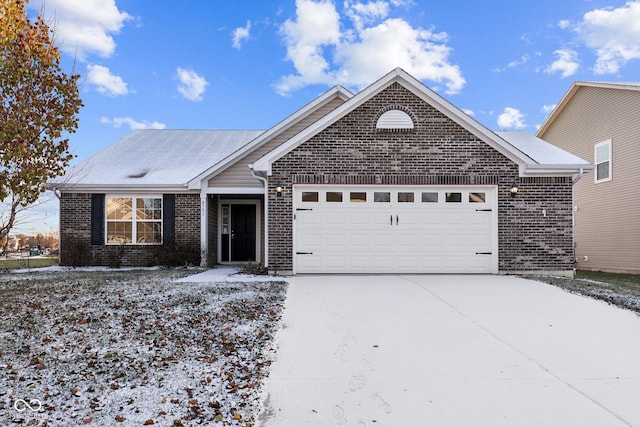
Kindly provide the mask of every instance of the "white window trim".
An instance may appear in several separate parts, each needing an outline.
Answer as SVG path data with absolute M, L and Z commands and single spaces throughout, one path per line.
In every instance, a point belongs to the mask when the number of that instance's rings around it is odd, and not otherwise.
M 152 246 L 158 246 L 164 244 L 164 228 L 163 224 L 164 220 L 164 215 L 163 196 L 156 194 L 139 194 L 135 195 L 127 194 L 107 194 L 105 197 L 104 209 L 105 207 L 104 218 L 104 237 L 105 245 L 114 246 L 126 245 L 129 246 L 137 245 Z M 108 210 L 108 199 L 112 199 L 115 198 L 128 198 L 132 199 L 132 207 L 133 211 L 132 218 L 132 243 L 126 243 L 108 242 L 108 223 L 109 222 L 107 208 Z M 161 241 L 158 243 L 153 242 L 145 243 L 141 243 L 137 242 L 137 224 L 138 220 L 135 218 L 136 200 L 140 198 L 147 198 L 160 199 L 161 207 L 161 216 L 160 220 L 147 220 L 147 222 L 159 222 L 161 231 Z M 129 222 L 127 221 L 112 221 L 113 222 Z
M 598 143 L 594 145 L 594 164 L 596 167 L 594 175 L 594 183 L 598 183 L 607 182 L 612 180 L 612 140 L 608 138 L 608 140 Z M 598 163 L 597 152 L 599 148 L 608 144 L 608 153 L 609 171 L 608 178 L 598 179 L 597 169 Z

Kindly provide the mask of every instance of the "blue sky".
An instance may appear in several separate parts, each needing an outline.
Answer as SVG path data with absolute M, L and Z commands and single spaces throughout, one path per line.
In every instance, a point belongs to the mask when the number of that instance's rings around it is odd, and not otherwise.
M 46 0 L 45 14 L 55 20 L 65 68 L 81 73 L 83 102 L 78 132 L 71 137 L 71 150 L 80 162 L 134 129 L 143 128 L 200 129 L 268 129 L 337 83 L 356 92 L 396 67 L 401 67 L 491 129 L 523 129 L 533 134 L 574 81 L 639 81 L 640 69 L 640 0 L 538 0 L 534 1 L 488 0 L 481 2 L 465 0 L 382 0 L 378 1 L 282 0 L 257 0 L 165 2 L 154 0 Z M 31 0 L 30 14 L 39 11 L 41 0 Z

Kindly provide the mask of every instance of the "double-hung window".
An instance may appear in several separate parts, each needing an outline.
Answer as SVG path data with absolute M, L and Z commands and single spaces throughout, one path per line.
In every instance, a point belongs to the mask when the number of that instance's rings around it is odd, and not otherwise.
M 612 178 L 612 169 L 611 165 L 612 151 L 612 142 L 609 138 L 609 140 L 596 144 L 594 151 L 594 162 L 596 167 L 595 176 L 595 183 L 610 181 Z
M 106 196 L 106 244 L 162 244 L 162 198 L 149 196 L 141 197 L 117 196 Z

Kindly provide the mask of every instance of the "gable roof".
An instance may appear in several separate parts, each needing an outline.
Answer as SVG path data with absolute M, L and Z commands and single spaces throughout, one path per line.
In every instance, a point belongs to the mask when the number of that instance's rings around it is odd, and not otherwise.
M 63 176 L 49 182 L 47 187 L 51 189 L 98 189 L 102 191 L 126 188 L 168 188 L 185 190 L 187 182 L 192 178 L 230 155 L 264 132 L 260 130 L 248 131 L 222 130 L 153 130 L 148 129 L 133 131 L 83 162 L 73 167 Z
M 399 83 L 420 98 L 518 165 L 521 176 L 548 175 L 572 175 L 594 168 L 589 163 L 525 132 L 509 131 L 493 132 L 401 69 L 397 68 L 355 95 L 340 86 L 332 88 L 267 131 L 255 130 L 138 130 L 130 133 L 85 161 L 73 167 L 63 176 L 50 181 L 46 187 L 50 189 L 117 192 L 121 190 L 156 191 L 165 189 L 173 191 L 197 190 L 212 177 L 242 159 L 249 153 L 268 142 L 335 100 L 340 99 L 343 103 L 250 165 L 254 172 L 270 174 L 272 163 L 363 104 L 393 83 Z M 640 84 L 616 85 L 630 87 L 640 91 Z
M 216 174 L 242 158 L 247 154 L 266 143 L 289 128 L 328 104 L 337 98 L 341 98 L 344 102 L 354 96 L 352 93 L 341 86 L 335 86 L 277 124 L 254 139 L 219 162 L 210 164 L 210 167 L 198 174 L 191 177 L 188 184 L 188 189 L 199 189 L 203 183 L 211 178 Z
M 590 169 L 591 165 L 583 159 L 563 155 L 558 157 L 542 156 L 541 153 L 549 150 L 540 139 L 533 137 L 528 139 L 526 144 L 522 143 L 524 138 L 510 134 L 499 134 L 492 131 L 487 128 L 400 68 L 396 68 L 331 112 L 281 145 L 259 159 L 250 166 L 254 171 L 271 174 L 271 167 L 273 163 L 300 145 L 365 103 L 393 83 L 398 83 L 435 108 L 459 125 L 520 166 L 520 176 L 525 176 L 545 174 L 560 175 L 581 173 L 585 169 Z M 575 164 L 566 164 L 568 160 L 575 161 Z M 536 157 L 544 161 L 537 161 Z
M 640 82 L 594 82 L 576 81 L 565 94 L 561 100 L 544 122 L 535 135 L 543 135 L 547 131 L 549 127 L 557 118 L 571 101 L 575 95 L 580 89 L 585 87 L 633 91 L 640 91 Z

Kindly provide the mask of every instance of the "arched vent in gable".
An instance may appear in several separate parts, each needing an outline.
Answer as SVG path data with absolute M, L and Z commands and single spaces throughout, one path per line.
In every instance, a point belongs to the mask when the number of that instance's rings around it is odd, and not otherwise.
M 376 130 L 395 131 L 406 131 L 414 129 L 414 124 L 412 118 L 404 111 L 396 109 L 392 109 L 382 114 L 377 121 L 376 126 Z

